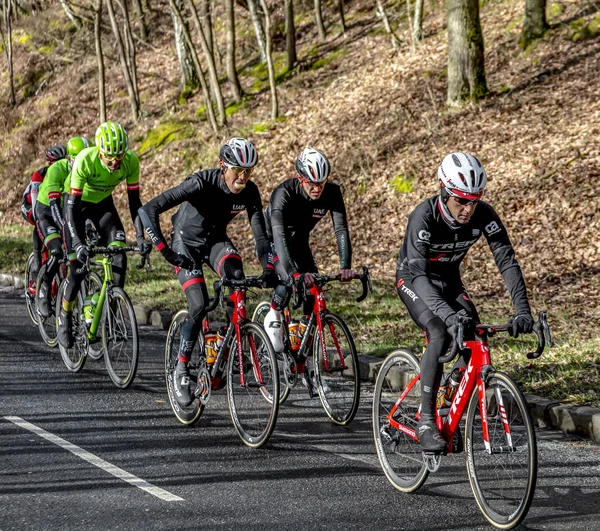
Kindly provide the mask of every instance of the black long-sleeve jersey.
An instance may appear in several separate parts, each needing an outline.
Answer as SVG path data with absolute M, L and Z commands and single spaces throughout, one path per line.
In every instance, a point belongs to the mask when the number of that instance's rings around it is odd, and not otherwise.
M 256 184 L 250 181 L 242 191 L 236 194 L 232 193 L 222 179 L 220 169 L 201 170 L 188 176 L 181 184 L 158 195 L 143 206 L 140 210 L 140 216 L 153 243 L 161 250 L 167 245 L 159 223 L 159 214 L 181 204 L 181 206 L 172 218 L 174 231 L 178 232 L 184 242 L 194 246 L 201 240 L 213 241 L 227 236 L 227 225 L 241 212 L 246 210 L 256 245 L 257 254 L 263 267 L 267 267 L 270 245 L 266 233 L 260 194 Z
M 418 294 L 432 312 L 444 321 L 456 312 L 446 303 L 444 295 L 456 290 L 462 286 L 459 267 L 469 249 L 484 235 L 492 252 L 497 266 L 503 277 L 517 314 L 530 312 L 524 280 L 511 243 L 506 230 L 497 213 L 488 203 L 480 201 L 468 223 L 452 229 L 443 219 L 438 202 L 440 196 L 434 196 L 423 202 L 410 214 L 403 244 L 399 254 L 397 265 L 397 278 L 409 278 Z
M 310 233 L 315 225 L 330 211 L 337 240 L 340 263 L 340 269 L 351 269 L 352 251 L 348 228 L 345 205 L 339 185 L 327 181 L 319 199 L 313 200 L 304 192 L 301 182 L 296 177 L 282 182 L 273 192 L 265 215 L 267 222 L 267 230 L 273 241 L 279 259 L 286 272 L 290 275 L 299 272 L 293 256 L 293 244 L 299 242 L 308 242 Z

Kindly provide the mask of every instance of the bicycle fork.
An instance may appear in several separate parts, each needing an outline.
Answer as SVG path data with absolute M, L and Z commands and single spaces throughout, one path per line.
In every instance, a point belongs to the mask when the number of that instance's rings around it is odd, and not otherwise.
M 480 413 L 482 428 L 482 433 L 486 452 L 490 455 L 494 454 L 515 452 L 516 448 L 513 445 L 512 437 L 505 404 L 499 387 L 494 387 L 494 396 L 498 413 L 500 416 L 505 436 L 506 444 L 492 447 L 490 440 L 490 436 L 486 395 L 487 395 L 486 380 L 487 374 L 482 374 L 479 380 L 477 388 L 480 409 Z

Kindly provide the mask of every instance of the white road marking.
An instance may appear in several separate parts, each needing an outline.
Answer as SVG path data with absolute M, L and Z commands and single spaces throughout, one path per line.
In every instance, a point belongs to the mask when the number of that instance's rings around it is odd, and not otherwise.
M 114 476 L 141 489 L 158 498 L 165 501 L 184 501 L 184 499 L 153 485 L 142 479 L 118 467 L 75 445 L 17 416 L 5 416 L 4 418 L 20 427 L 30 431 L 39 436 L 69 451 L 75 455 L 83 459 Z

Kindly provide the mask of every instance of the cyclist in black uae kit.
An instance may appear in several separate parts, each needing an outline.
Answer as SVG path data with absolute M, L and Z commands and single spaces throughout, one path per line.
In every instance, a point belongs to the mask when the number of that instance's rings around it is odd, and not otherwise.
M 351 268 L 352 253 L 344 201 L 339 185 L 329 182 L 330 165 L 324 154 L 315 149 L 308 147 L 296 159 L 296 178 L 289 179 L 280 184 L 273 192 L 265 215 L 267 222 L 267 230 L 273 243 L 275 268 L 280 278 L 287 281 L 290 276 L 297 280 L 304 273 L 304 283 L 310 287 L 314 281 L 313 274 L 318 272 L 309 244 L 310 233 L 317 223 L 330 211 L 338 244 L 341 278 L 342 282 L 351 280 L 354 274 Z M 290 291 L 283 285 L 279 285 L 274 291 L 270 310 L 265 317 L 264 325 L 275 350 L 280 353 L 284 347 L 282 332 L 282 310 L 289 303 Z M 311 367 L 307 367 L 307 372 L 303 378 L 303 382 L 313 397 L 317 394 L 313 384 Z M 304 313 L 310 315 L 313 307 L 312 295 L 304 304 Z M 303 324 L 307 324 L 308 318 L 303 317 Z
M 202 270 L 202 264 L 206 264 L 222 278 L 239 279 L 244 277 L 242 259 L 227 234 L 227 226 L 241 211 L 246 210 L 256 244 L 256 250 L 263 268 L 262 280 L 265 286 L 273 286 L 277 280 L 273 266 L 269 264 L 270 245 L 266 234 L 259 189 L 249 179 L 258 161 L 257 153 L 253 144 L 244 138 L 233 138 L 226 142 L 220 150 L 219 168 L 199 171 L 189 176 L 179 185 L 160 194 L 142 207 L 139 213 L 148 235 L 167 261 L 176 266 L 177 276 L 187 298 L 189 316 L 181 330 L 181 342 L 174 378 L 176 399 L 183 408 L 192 403 L 188 363 L 200 331 L 208 300 L 208 295 Z M 160 228 L 159 214 L 181 204 L 181 206 L 172 219 L 171 248 L 167 244 Z M 228 306 L 228 317 L 231 317 L 232 308 Z
M 452 332 L 459 322 L 463 323 L 466 340 L 473 336 L 475 324 L 479 322 L 478 314 L 461 281 L 459 267 L 469 249 L 484 235 L 510 294 L 515 311 L 510 331 L 514 337 L 532 331 L 533 321 L 522 274 L 506 230 L 498 215 L 492 207 L 481 199 L 486 182 L 485 169 L 477 158 L 467 153 L 452 153 L 445 157 L 438 169 L 441 193 L 424 201 L 410 214 L 403 244 L 398 258 L 396 278 L 398 294 L 407 308 L 412 319 L 426 332 L 428 344 L 421 361 L 421 419 L 416 427 L 423 451 L 443 452 L 447 446 L 436 426 L 434 412 L 436 397 L 442 374 L 442 368 L 437 359 L 446 352 L 451 343 Z M 460 360 L 459 364 L 463 369 L 465 361 Z

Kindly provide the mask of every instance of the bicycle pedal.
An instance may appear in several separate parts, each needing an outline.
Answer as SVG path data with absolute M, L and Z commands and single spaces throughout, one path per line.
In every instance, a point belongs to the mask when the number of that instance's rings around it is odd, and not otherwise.
M 441 462 L 441 458 L 444 453 L 428 452 L 423 452 L 423 461 L 429 472 L 434 473 L 439 469 Z

